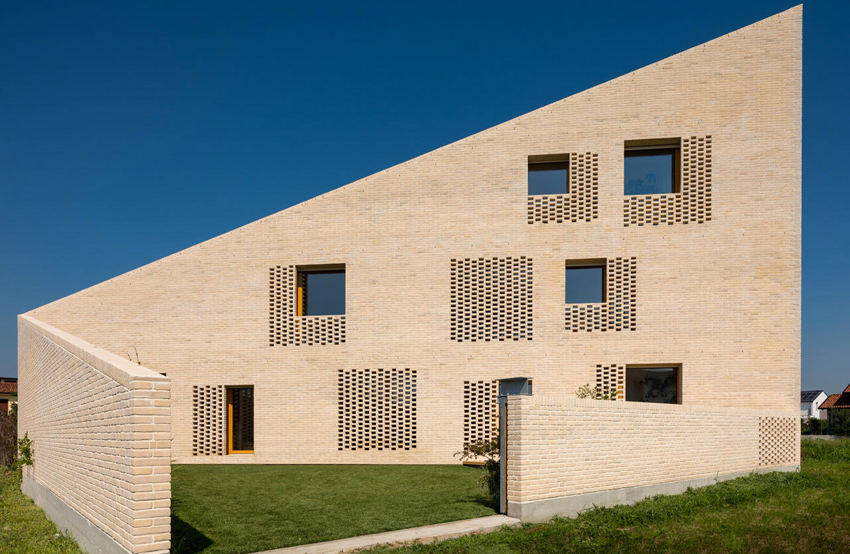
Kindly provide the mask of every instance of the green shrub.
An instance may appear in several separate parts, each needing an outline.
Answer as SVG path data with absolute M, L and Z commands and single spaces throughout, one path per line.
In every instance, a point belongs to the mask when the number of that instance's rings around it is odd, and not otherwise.
M 826 422 L 816 418 L 810 418 L 806 420 L 802 420 L 801 431 L 802 435 L 820 435 L 825 434 L 826 430 Z
M 28 438 L 28 433 L 25 433 L 25 436 L 17 441 L 17 455 L 15 461 L 12 465 L 12 468 L 19 471 L 25 466 L 32 466 L 34 453 L 33 441 Z
M 575 393 L 578 399 L 588 399 L 611 400 L 617 400 L 617 391 L 612 388 L 607 388 L 591 387 L 588 383 L 578 388 Z
M 831 412 L 831 428 L 832 434 L 842 436 L 850 436 L 850 409 L 833 409 Z
M 464 445 L 464 450 L 455 454 L 463 461 L 471 460 L 476 461 L 484 460 L 484 475 L 478 480 L 490 505 L 495 509 L 499 510 L 501 484 L 500 479 L 500 440 L 497 436 L 490 440 L 481 440 Z

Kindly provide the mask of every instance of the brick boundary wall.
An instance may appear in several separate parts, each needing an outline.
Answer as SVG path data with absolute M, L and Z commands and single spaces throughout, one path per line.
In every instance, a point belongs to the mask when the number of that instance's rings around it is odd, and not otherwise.
M 571 517 L 590 507 L 633 503 L 654 494 L 676 494 L 690 487 L 702 486 L 755 472 L 798 470 L 800 461 L 800 431 L 797 412 L 766 411 L 599 400 L 581 400 L 574 397 L 517 397 L 508 399 L 507 485 L 508 515 L 527 521 L 545 521 L 556 515 Z
M 167 554 L 170 547 L 170 513 L 171 411 L 170 382 L 167 377 L 90 344 L 28 316 L 22 314 L 18 317 L 19 385 L 19 436 L 27 433 L 34 445 L 34 465 L 25 469 L 22 487 L 61 529 L 70 533 L 87 552 L 108 554 L 144 553 Z

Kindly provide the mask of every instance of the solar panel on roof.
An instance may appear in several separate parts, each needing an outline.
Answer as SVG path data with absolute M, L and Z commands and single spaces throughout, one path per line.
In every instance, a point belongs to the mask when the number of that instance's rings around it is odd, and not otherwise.
M 816 391 L 801 391 L 801 402 L 810 402 L 815 400 L 823 391 L 818 390 Z

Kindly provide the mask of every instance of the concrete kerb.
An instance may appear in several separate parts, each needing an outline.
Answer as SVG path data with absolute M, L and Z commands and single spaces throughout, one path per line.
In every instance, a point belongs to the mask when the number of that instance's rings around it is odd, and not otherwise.
M 318 543 L 290 547 L 254 553 L 255 554 L 334 554 L 353 551 L 383 545 L 401 545 L 415 542 L 424 543 L 447 539 L 472 534 L 481 534 L 496 531 L 504 527 L 512 527 L 521 525 L 520 520 L 502 515 L 484 517 L 425 526 Z

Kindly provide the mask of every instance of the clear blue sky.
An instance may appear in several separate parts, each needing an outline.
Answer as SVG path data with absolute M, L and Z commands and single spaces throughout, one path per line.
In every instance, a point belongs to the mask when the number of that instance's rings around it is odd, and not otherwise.
M 524 2 L 206 2 L 3 2 L 0 8 L 0 375 L 16 375 L 16 315 L 413 157 L 794 6 L 788 1 Z M 850 143 L 850 47 L 846 26 L 850 18 L 850 2 L 812 1 L 804 9 L 804 150 L 803 387 L 838 392 L 850 382 L 850 213 L 850 193 L 846 165 Z

